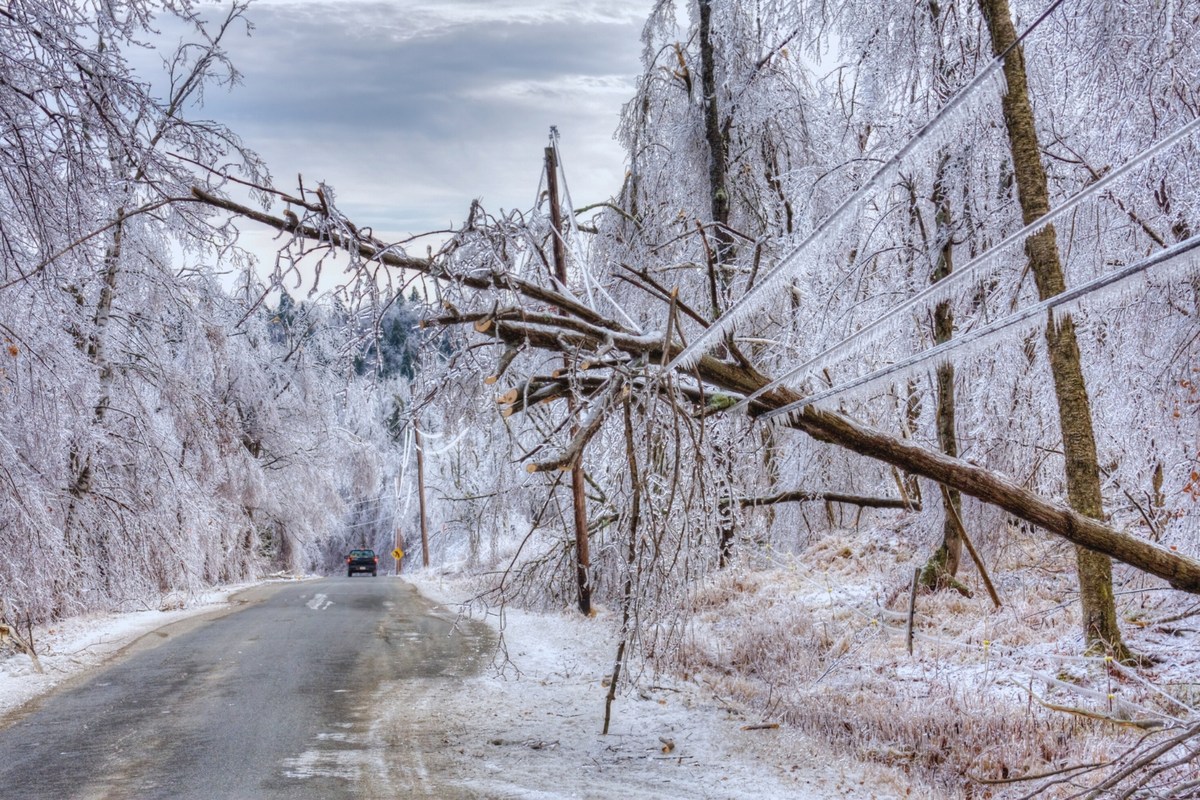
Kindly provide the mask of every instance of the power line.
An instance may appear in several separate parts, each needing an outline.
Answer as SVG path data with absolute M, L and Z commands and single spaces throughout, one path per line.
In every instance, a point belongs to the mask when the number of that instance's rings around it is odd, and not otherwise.
M 709 327 L 702 332 L 662 369 L 666 372 L 692 365 L 716 341 L 727 334 L 731 326 L 754 304 L 766 300 L 768 289 L 789 271 L 806 250 L 835 230 L 835 225 L 848 211 L 857 206 L 895 171 L 905 159 L 962 106 L 970 96 L 986 83 L 1001 69 L 1007 56 L 1053 12 L 1065 1 L 1053 0 L 1049 7 L 1007 48 L 995 58 L 970 82 L 953 95 L 947 103 L 896 153 L 858 189 L 839 205 L 829 216 L 758 283 L 743 295 Z
M 1171 134 L 1140 153 L 1101 179 L 1075 194 L 1058 207 L 1015 232 L 962 267 L 886 312 L 870 323 L 775 379 L 738 403 L 731 410 L 736 411 L 771 390 L 820 364 L 847 352 L 851 343 L 877 332 L 905 312 L 946 294 L 951 287 L 965 280 L 980 268 L 993 260 L 1007 247 L 1023 240 L 1102 191 L 1137 167 L 1178 142 L 1200 127 L 1200 117 L 1178 128 Z
M 908 357 L 888 366 L 814 394 L 780 408 L 765 412 L 760 418 L 768 420 L 779 416 L 793 413 L 820 401 L 875 381 L 897 372 L 907 370 L 925 361 L 942 356 L 956 349 L 978 343 L 1031 318 L 1077 300 L 1094 292 L 1111 286 L 1156 267 L 1168 264 L 1200 247 L 1200 236 L 1194 236 L 1142 261 L 1099 277 L 1014 313 L 991 324 L 962 335 L 928 350 Z

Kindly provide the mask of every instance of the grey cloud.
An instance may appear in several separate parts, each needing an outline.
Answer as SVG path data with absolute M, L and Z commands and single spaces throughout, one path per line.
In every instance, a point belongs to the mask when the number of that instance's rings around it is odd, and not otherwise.
M 259 7 L 292 8 L 305 14 L 305 7 L 317 7 L 318 13 L 335 15 L 339 18 L 364 23 L 363 27 L 402 39 L 451 36 L 460 31 L 494 24 L 513 23 L 534 27 L 557 23 L 593 28 L 599 25 L 639 25 L 654 4 L 649 0 L 458 0 L 393 0 L 389 2 L 374 0 L 323 0 L 318 5 L 303 0 L 259 0 Z
M 250 10 L 257 29 L 251 38 L 232 41 L 229 52 L 245 74 L 245 85 L 223 97 L 210 96 L 205 113 L 228 123 L 262 154 L 279 177 L 303 172 L 307 180 L 326 179 L 338 187 L 343 205 L 370 218 L 363 221 L 398 231 L 438 227 L 462 216 L 471 198 L 482 195 L 491 207 L 528 205 L 534 193 L 549 125 L 558 124 L 564 136 L 562 146 L 577 201 L 605 196 L 616 189 L 622 173 L 622 155 L 612 139 L 621 105 L 632 92 L 638 65 L 640 23 L 632 9 L 648 3 L 526 3 L 526 12 L 506 19 L 502 0 L 494 7 L 482 3 L 408 4 L 395 5 L 336 2 L 261 5 Z

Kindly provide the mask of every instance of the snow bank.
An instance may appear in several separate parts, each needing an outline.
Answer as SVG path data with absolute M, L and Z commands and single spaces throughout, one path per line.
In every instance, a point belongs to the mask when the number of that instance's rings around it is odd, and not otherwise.
M 749 711 L 698 679 L 684 680 L 663 675 L 645 679 L 633 693 L 617 693 L 609 735 L 601 735 L 608 682 L 616 645 L 605 611 L 588 620 L 571 611 L 548 615 L 507 608 L 502 615 L 484 617 L 501 635 L 501 648 L 480 675 L 460 682 L 427 683 L 416 697 L 395 697 L 387 708 L 379 735 L 397 741 L 423 736 L 423 723 L 443 732 L 444 763 L 424 765 L 431 781 L 453 776 L 453 784 L 422 784 L 415 770 L 392 779 L 398 784 L 436 789 L 451 796 L 500 796 L 508 798 L 659 798 L 664 797 L 761 798 L 883 798 L 928 796 L 903 783 L 898 773 L 833 754 L 813 739 Z M 472 593 L 466 583 L 424 574 L 408 578 L 425 594 L 455 612 Z
M 131 643 L 165 626 L 191 617 L 231 609 L 234 595 L 258 583 L 247 583 L 227 586 L 184 598 L 172 596 L 164 599 L 159 608 L 120 613 L 90 614 L 63 620 L 46 628 L 34 628 L 34 648 L 43 671 L 39 674 L 31 657 L 19 652 L 0 651 L 0 719 L 67 680 L 105 662 Z

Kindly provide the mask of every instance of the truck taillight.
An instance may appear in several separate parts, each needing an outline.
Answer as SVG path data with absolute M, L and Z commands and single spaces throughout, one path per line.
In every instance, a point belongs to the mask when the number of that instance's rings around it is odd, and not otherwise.
M 350 563 L 352 559 L 348 556 L 346 559 L 347 564 L 349 564 Z
M 378 557 L 375 557 L 374 560 L 375 563 L 378 563 L 379 560 Z

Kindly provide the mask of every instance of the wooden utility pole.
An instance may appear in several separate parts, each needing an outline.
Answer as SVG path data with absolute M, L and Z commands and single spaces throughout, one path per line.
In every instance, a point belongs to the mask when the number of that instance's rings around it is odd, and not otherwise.
M 571 470 L 572 505 L 575 529 L 577 582 L 579 591 L 579 610 L 586 615 L 591 615 L 591 592 L 589 580 L 590 559 L 586 509 L 585 480 L 581 452 Z M 557 161 L 555 147 L 551 145 L 545 148 L 545 158 L 548 196 L 552 229 L 552 242 L 555 276 L 560 285 L 560 290 L 565 293 L 567 284 L 565 245 L 562 236 L 562 221 L 557 182 Z M 578 423 L 573 423 L 571 427 L 571 438 L 575 437 L 579 430 Z M 570 356 L 564 353 L 564 365 L 569 369 L 571 365 Z M 574 401 L 569 399 L 569 413 L 575 415 Z
M 430 564 L 425 483 L 424 471 L 423 444 L 418 422 L 414 418 L 414 437 L 416 452 L 421 539 L 423 562 L 423 566 L 427 568 Z
M 562 221 L 557 182 L 557 161 L 556 152 L 554 146 L 547 146 L 545 150 L 545 162 L 546 166 L 548 199 L 550 207 L 551 224 L 553 229 L 552 246 L 554 265 L 554 277 L 561 284 L 560 289 L 565 291 L 567 283 L 565 246 L 562 234 Z

